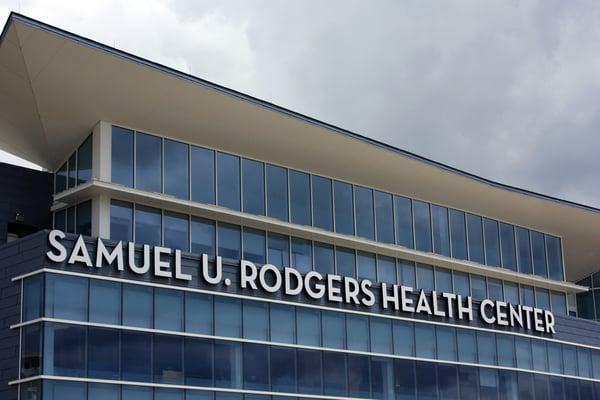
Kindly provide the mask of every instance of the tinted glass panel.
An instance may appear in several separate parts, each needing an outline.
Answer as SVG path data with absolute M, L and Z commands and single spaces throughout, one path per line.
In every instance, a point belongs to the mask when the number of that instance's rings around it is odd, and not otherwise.
M 441 364 L 437 366 L 438 383 L 439 397 L 445 400 L 455 399 L 459 399 L 459 393 L 458 380 L 457 367 L 454 365 L 447 365 Z
M 471 275 L 471 290 L 472 296 L 476 299 L 484 299 L 487 297 L 486 282 L 485 277 L 480 276 L 476 275 Z
M 263 231 L 250 228 L 244 228 L 243 233 L 243 258 L 249 261 L 262 264 L 266 263 L 266 239 L 265 232 Z
M 267 303 L 250 301 L 243 301 L 243 332 L 244 338 L 259 340 L 269 340 L 269 304 Z
M 268 232 L 268 262 L 280 268 L 288 267 L 290 265 L 289 256 L 289 236 Z
M 511 225 L 503 223 L 500 223 L 500 238 L 501 248 L 502 266 L 509 269 L 516 271 L 517 269 L 516 256 L 514 227 Z
M 453 275 L 454 281 L 454 289 L 455 293 L 460 295 L 464 297 L 470 295 L 470 290 L 469 275 L 465 273 L 461 272 L 455 271 Z
M 535 290 L 536 296 L 536 306 L 543 309 L 548 310 L 550 309 L 550 304 L 549 291 L 545 289 L 536 288 Z
M 394 227 L 392 223 L 393 219 L 393 206 L 392 195 L 384 192 L 374 191 L 375 203 L 376 227 L 377 241 L 387 243 L 394 243 Z
M 459 361 L 473 363 L 477 362 L 476 342 L 475 333 L 467 330 L 461 329 L 457 329 L 458 357 Z
M 325 395 L 338 396 L 345 396 L 347 391 L 347 385 L 346 358 L 344 354 L 339 353 L 323 352 L 323 381 L 324 389 L 323 391 Z
M 69 233 L 75 233 L 75 228 L 76 224 L 75 217 L 75 211 L 76 207 L 74 205 L 73 207 L 69 207 L 67 210 L 67 217 L 66 232 Z
M 396 239 L 396 243 L 409 248 L 413 248 L 414 244 L 413 237 L 412 203 L 410 199 L 404 197 L 394 196 L 394 214 Z
M 76 153 L 74 153 L 69 157 L 68 162 L 68 187 L 70 188 L 75 186 L 76 184 Z
M 214 221 L 207 220 L 202 218 L 192 217 L 191 222 L 191 252 L 199 254 L 207 254 L 210 256 L 215 256 L 215 225 Z
M 317 176 L 312 176 L 312 195 L 313 217 L 313 226 L 328 230 L 333 230 L 332 189 L 332 183 L 330 179 Z
M 189 199 L 189 149 L 188 145 L 180 142 L 164 139 L 164 177 L 165 181 L 164 186 L 164 193 L 185 199 Z
M 59 375 L 80 377 L 86 374 L 86 327 L 52 324 L 46 324 L 44 335 L 44 373 L 51 375 Z
M 154 335 L 153 342 L 153 365 L 154 382 L 163 383 L 183 383 L 183 338 L 178 336 L 168 335 Z
M 526 305 L 531 307 L 535 307 L 535 298 L 534 291 L 533 287 L 521 285 L 520 287 L 521 295 L 521 304 Z
M 336 256 L 337 274 L 343 276 L 356 277 L 356 262 L 355 253 L 353 249 L 349 249 L 340 247 L 336 247 Z M 374 263 L 374 257 L 373 260 Z
M 153 245 L 161 245 L 161 210 L 149 207 L 138 205 L 135 206 L 135 242 L 138 243 Z
M 152 377 L 151 362 L 152 353 L 148 350 L 152 348 L 152 335 L 147 333 L 125 331 L 122 332 L 121 355 L 121 368 L 123 380 L 138 381 L 150 381 Z
M 447 208 L 433 205 L 431 207 L 433 236 L 433 247 L 435 253 L 450 256 L 450 251 L 449 229 L 448 224 L 448 212 Z
M 485 263 L 483 245 L 483 239 L 482 218 L 478 216 L 471 214 L 467 214 L 468 247 L 469 251 L 469 259 L 476 262 L 481 263 Z
M 324 347 L 342 349 L 346 348 L 345 327 L 345 315 L 341 313 L 336 312 L 322 311 L 322 339 Z
M 244 389 L 260 390 L 269 390 L 269 351 L 268 347 L 260 345 L 248 343 L 243 343 L 243 367 Z
M 497 345 L 498 365 L 508 367 L 515 367 L 515 350 L 514 337 L 510 335 L 499 334 L 496 339 Z
M 503 299 L 503 294 L 502 281 L 496 279 L 490 278 L 488 278 L 488 297 L 492 300 L 497 300 L 502 301 Z
M 195 333 L 212 334 L 213 320 L 213 296 L 196 293 L 186 292 L 185 295 L 185 331 Z
M 88 236 L 90 236 L 92 232 L 91 219 L 91 201 L 87 201 L 77 205 L 76 222 L 76 233 Z
M 394 350 L 394 354 L 401 355 L 410 356 L 414 356 L 414 325 L 412 322 L 395 320 L 393 323 L 393 332 Z
M 310 240 L 303 239 L 297 238 L 291 238 L 291 266 L 301 272 L 307 272 L 312 270 L 312 244 Z
M 548 277 L 548 273 L 546 261 L 546 253 L 544 235 L 541 233 L 535 231 L 531 231 L 531 244 L 533 260 L 533 270 L 536 275 L 544 277 Z
M 435 284 L 437 292 L 442 292 L 453 293 L 452 280 L 452 273 L 450 270 L 436 267 L 435 270 Z
M 271 340 L 275 342 L 288 343 L 294 343 L 296 338 L 295 325 L 295 307 L 278 304 L 271 304 L 270 307 Z
M 552 312 L 557 315 L 567 315 L 566 302 L 566 297 L 564 293 L 551 291 L 550 293 Z
M 201 147 L 191 146 L 191 197 L 193 201 L 211 204 L 215 204 L 215 152 Z
M 87 302 L 82 302 L 81 299 L 87 299 L 88 295 L 88 284 L 87 279 L 78 277 L 49 274 L 46 276 L 45 299 L 45 313 L 47 317 L 62 319 L 81 321 L 87 321 L 88 313 Z
M 551 279 L 560 280 L 564 280 L 563 267 L 561 244 L 560 239 L 552 236 L 546 235 L 546 244 L 549 276 Z
M 67 189 L 67 163 L 65 162 L 57 171 L 55 175 L 55 193 L 59 193 Z M 119 182 L 115 182 L 114 176 L 115 172 L 113 172 L 113 182 L 117 183 L 121 183 Z M 114 162 L 113 160 L 113 164 L 114 166 Z
M 333 246 L 327 244 L 321 243 L 314 243 L 314 258 L 315 270 L 323 274 L 334 273 L 334 255 Z
M 370 318 L 371 351 L 384 354 L 393 354 L 392 325 L 392 320 L 381 318 Z
M 56 211 L 54 214 L 54 229 L 57 229 L 66 232 L 66 210 L 64 209 L 62 210 Z
M 531 369 L 533 364 L 532 363 L 532 357 L 531 342 L 529 338 L 516 337 L 515 340 L 516 354 L 517 368 Z
M 41 370 L 42 354 L 41 355 L 42 326 L 40 323 L 22 327 L 21 340 L 21 377 L 24 378 L 40 374 Z
M 416 394 L 416 383 L 414 361 L 408 360 L 396 359 L 394 362 L 394 379 L 397 399 L 402 400 L 414 399 Z
M 346 317 L 346 332 L 348 344 L 348 349 L 358 351 L 369 351 L 369 317 L 365 316 L 348 314 Z
M 164 223 L 164 246 L 174 249 L 179 249 L 185 251 L 189 251 L 189 226 L 188 215 L 165 211 L 163 219 Z
M 519 289 L 517 284 L 510 283 L 508 282 L 504 282 L 504 291 L 505 301 L 512 304 L 518 304 L 520 303 L 519 298 Z
M 87 356 L 88 370 L 88 377 L 92 378 L 111 379 L 119 379 L 120 375 L 119 362 L 119 345 L 120 337 L 119 332 L 111 329 L 89 328 L 88 333 L 88 352 Z
M 452 247 L 452 257 L 460 259 L 467 259 L 467 244 L 465 222 L 465 213 L 454 209 L 450 209 L 449 212 L 450 227 L 450 231 Z
M 267 178 L 267 215 L 271 217 L 286 221 L 288 220 L 288 192 L 287 169 L 281 167 L 268 164 L 266 172 Z
M 536 340 L 532 340 L 532 352 L 533 366 L 534 370 L 541 371 L 548 371 L 548 362 L 547 357 L 546 344 L 544 341 Z
M 432 359 L 436 357 L 436 351 L 435 328 L 433 325 L 425 324 L 415 324 L 415 342 L 416 356 L 419 357 L 428 358 Z
M 219 223 L 217 230 L 218 236 L 218 255 L 227 258 L 236 260 L 240 259 L 241 251 L 241 234 L 239 226 L 223 223 Z
M 182 291 L 158 288 L 155 288 L 154 293 L 155 323 L 155 329 L 164 330 L 183 331 L 184 325 L 183 319 L 184 311 L 184 299 Z
M 135 172 L 136 182 L 136 188 L 153 192 L 161 192 L 162 186 L 162 140 L 158 137 L 137 132 L 136 135 L 136 168 Z
M 123 325 L 130 326 L 148 328 L 152 328 L 153 324 L 153 288 L 137 285 L 123 284 Z
M 261 215 L 265 215 L 265 178 L 264 163 L 247 159 L 243 159 L 242 162 L 243 186 L 243 211 L 254 214 Z
M 43 385 L 44 400 L 80 400 L 86 398 L 86 387 L 85 383 L 75 382 L 46 381 L 45 381 L 44 380 Z
M 240 299 L 230 298 L 223 298 L 218 296 L 214 298 L 214 311 L 215 335 L 217 336 L 234 337 L 242 337 L 242 308 Z
M 185 375 L 185 384 L 189 385 L 208 386 L 212 386 L 213 382 L 213 349 L 212 340 L 186 337 L 185 340 L 184 367 Z
M 352 185 L 350 184 L 338 181 L 334 181 L 335 216 L 335 228 L 336 232 L 350 235 L 354 234 L 354 218 L 353 195 Z
M 292 392 L 296 391 L 295 349 L 280 347 L 271 347 L 270 353 L 271 371 L 271 388 L 273 391 L 286 392 Z
M 44 280 L 44 275 L 37 275 L 28 278 L 23 281 L 23 301 L 22 320 L 26 321 L 38 318 L 42 316 L 42 308 Z
M 516 227 L 515 232 L 516 230 L 517 256 L 517 261 L 519 272 L 530 274 L 534 271 L 532 269 L 531 252 L 529 233 L 528 230 L 520 227 Z
M 308 174 L 299 171 L 289 170 L 290 192 L 290 214 L 291 222 L 302 225 L 311 225 L 311 209 L 310 182 L 310 178 Z
M 401 285 L 408 286 L 413 288 L 417 288 L 416 278 L 415 265 L 413 262 L 405 260 L 398 260 L 398 263 L 400 270 Z
M 373 190 L 358 186 L 357 186 L 355 188 L 355 202 L 356 224 L 356 235 L 369 239 L 374 239 L 375 237 L 374 227 Z
M 417 386 L 417 398 L 420 400 L 432 400 L 437 399 L 437 377 L 435 369 L 435 364 L 420 362 L 416 362 L 416 366 L 415 370 Z
M 242 386 L 241 363 L 242 351 L 240 343 L 234 343 L 219 341 L 215 341 L 214 346 L 214 369 L 215 385 L 219 387 L 230 388 L 241 388 Z
M 562 348 L 561 344 L 557 343 L 548 342 L 547 345 L 548 357 L 549 371 L 555 373 L 563 373 L 563 362 Z
M 217 153 L 217 200 L 219 205 L 236 210 L 240 210 L 240 161 L 239 157 L 233 155 L 222 153 Z
M 456 330 L 453 328 L 441 326 L 436 326 L 436 334 L 438 354 L 437 357 L 442 360 L 457 361 L 457 353 Z
M 296 311 L 297 324 L 297 340 L 298 344 L 310 346 L 320 346 L 321 342 L 321 314 L 319 310 L 306 308 L 302 307 L 298 307 Z
M 322 389 L 322 362 L 321 353 L 317 351 L 297 349 L 297 355 L 296 353 L 297 361 L 298 392 L 310 394 L 320 394 Z
M 121 284 L 119 283 L 93 279 L 89 280 L 89 318 L 90 322 L 113 324 L 117 325 L 121 323 Z
M 477 343 L 479 359 L 479 362 L 483 364 L 494 365 L 497 363 L 496 349 L 495 334 L 491 333 L 483 332 L 477 332 Z
M 133 204 L 116 200 L 111 200 L 110 223 L 110 236 L 111 240 L 122 241 L 126 242 L 133 241 Z
M 347 357 L 349 378 L 348 383 L 349 395 L 364 398 L 369 398 L 371 391 L 370 379 L 372 375 L 377 375 L 377 377 L 381 376 L 381 373 L 377 373 L 379 364 L 378 362 L 374 362 L 370 371 L 369 366 L 369 358 L 367 357 L 356 355 L 348 355 Z M 374 379 L 379 383 L 382 379 Z
M 417 200 L 413 201 L 415 234 L 415 248 L 422 251 L 431 252 L 432 250 L 431 226 L 429 204 Z
M 378 282 L 385 282 L 389 284 L 397 284 L 397 276 L 395 260 L 394 258 L 383 256 L 377 256 Z
M 431 291 L 435 289 L 434 282 L 434 272 L 432 266 L 418 263 L 417 266 L 417 287 L 426 291 Z
M 484 236 L 485 246 L 486 264 L 493 266 L 501 266 L 500 251 L 500 244 L 498 223 L 495 221 L 490 219 L 484 218 L 483 221 Z
M 91 179 L 92 171 L 92 135 L 89 135 L 83 143 L 79 146 L 77 153 L 77 185 L 88 181 Z

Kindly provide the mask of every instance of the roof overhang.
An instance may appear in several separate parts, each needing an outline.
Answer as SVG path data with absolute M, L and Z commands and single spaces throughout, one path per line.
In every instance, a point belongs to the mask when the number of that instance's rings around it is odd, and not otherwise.
M 51 170 L 56 169 L 73 149 L 87 136 L 94 125 L 101 120 L 181 140 L 328 176 L 464 210 L 535 229 L 562 237 L 568 279 L 574 282 L 600 267 L 600 210 L 496 183 L 458 170 L 240 93 L 165 67 L 16 14 L 11 14 L 3 32 L 0 43 L 0 148 Z

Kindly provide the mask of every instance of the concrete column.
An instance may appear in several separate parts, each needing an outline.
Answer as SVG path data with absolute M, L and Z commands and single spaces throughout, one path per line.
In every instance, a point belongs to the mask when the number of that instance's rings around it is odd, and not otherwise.
M 110 238 L 110 198 L 106 195 L 101 194 L 92 199 L 92 236 L 108 239 Z
M 104 121 L 99 121 L 93 129 L 93 179 L 107 182 L 111 182 L 111 141 L 112 137 L 111 132 L 111 124 Z

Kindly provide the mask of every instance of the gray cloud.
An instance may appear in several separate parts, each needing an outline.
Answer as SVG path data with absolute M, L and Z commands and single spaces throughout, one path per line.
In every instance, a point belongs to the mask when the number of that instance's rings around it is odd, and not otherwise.
M 209 1 L 171 0 L 165 3 L 134 1 L 125 5 L 116 0 L 94 3 L 83 12 L 74 1 L 57 9 L 39 1 L 21 1 L 21 12 L 92 38 L 374 138 L 491 179 L 583 203 L 600 206 L 598 155 L 600 144 L 600 3 L 592 1 L 381 1 L 294 1 Z M 8 8 L 0 8 L 0 17 L 8 14 Z

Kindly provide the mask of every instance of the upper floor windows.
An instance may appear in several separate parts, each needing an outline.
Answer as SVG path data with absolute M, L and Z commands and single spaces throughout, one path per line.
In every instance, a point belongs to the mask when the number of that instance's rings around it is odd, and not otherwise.
M 54 192 L 59 193 L 63 191 L 74 187 L 90 180 L 92 176 L 92 135 L 90 134 L 80 146 L 54 174 L 55 181 Z
M 395 244 L 422 251 L 540 276 L 558 280 L 564 280 L 561 243 L 559 238 L 461 211 L 368 188 L 229 154 L 186 144 L 113 126 L 112 167 L 112 182 L 149 191 L 160 192 L 182 198 L 308 226 L 385 243 Z M 69 167 L 56 174 L 65 182 L 69 181 Z

